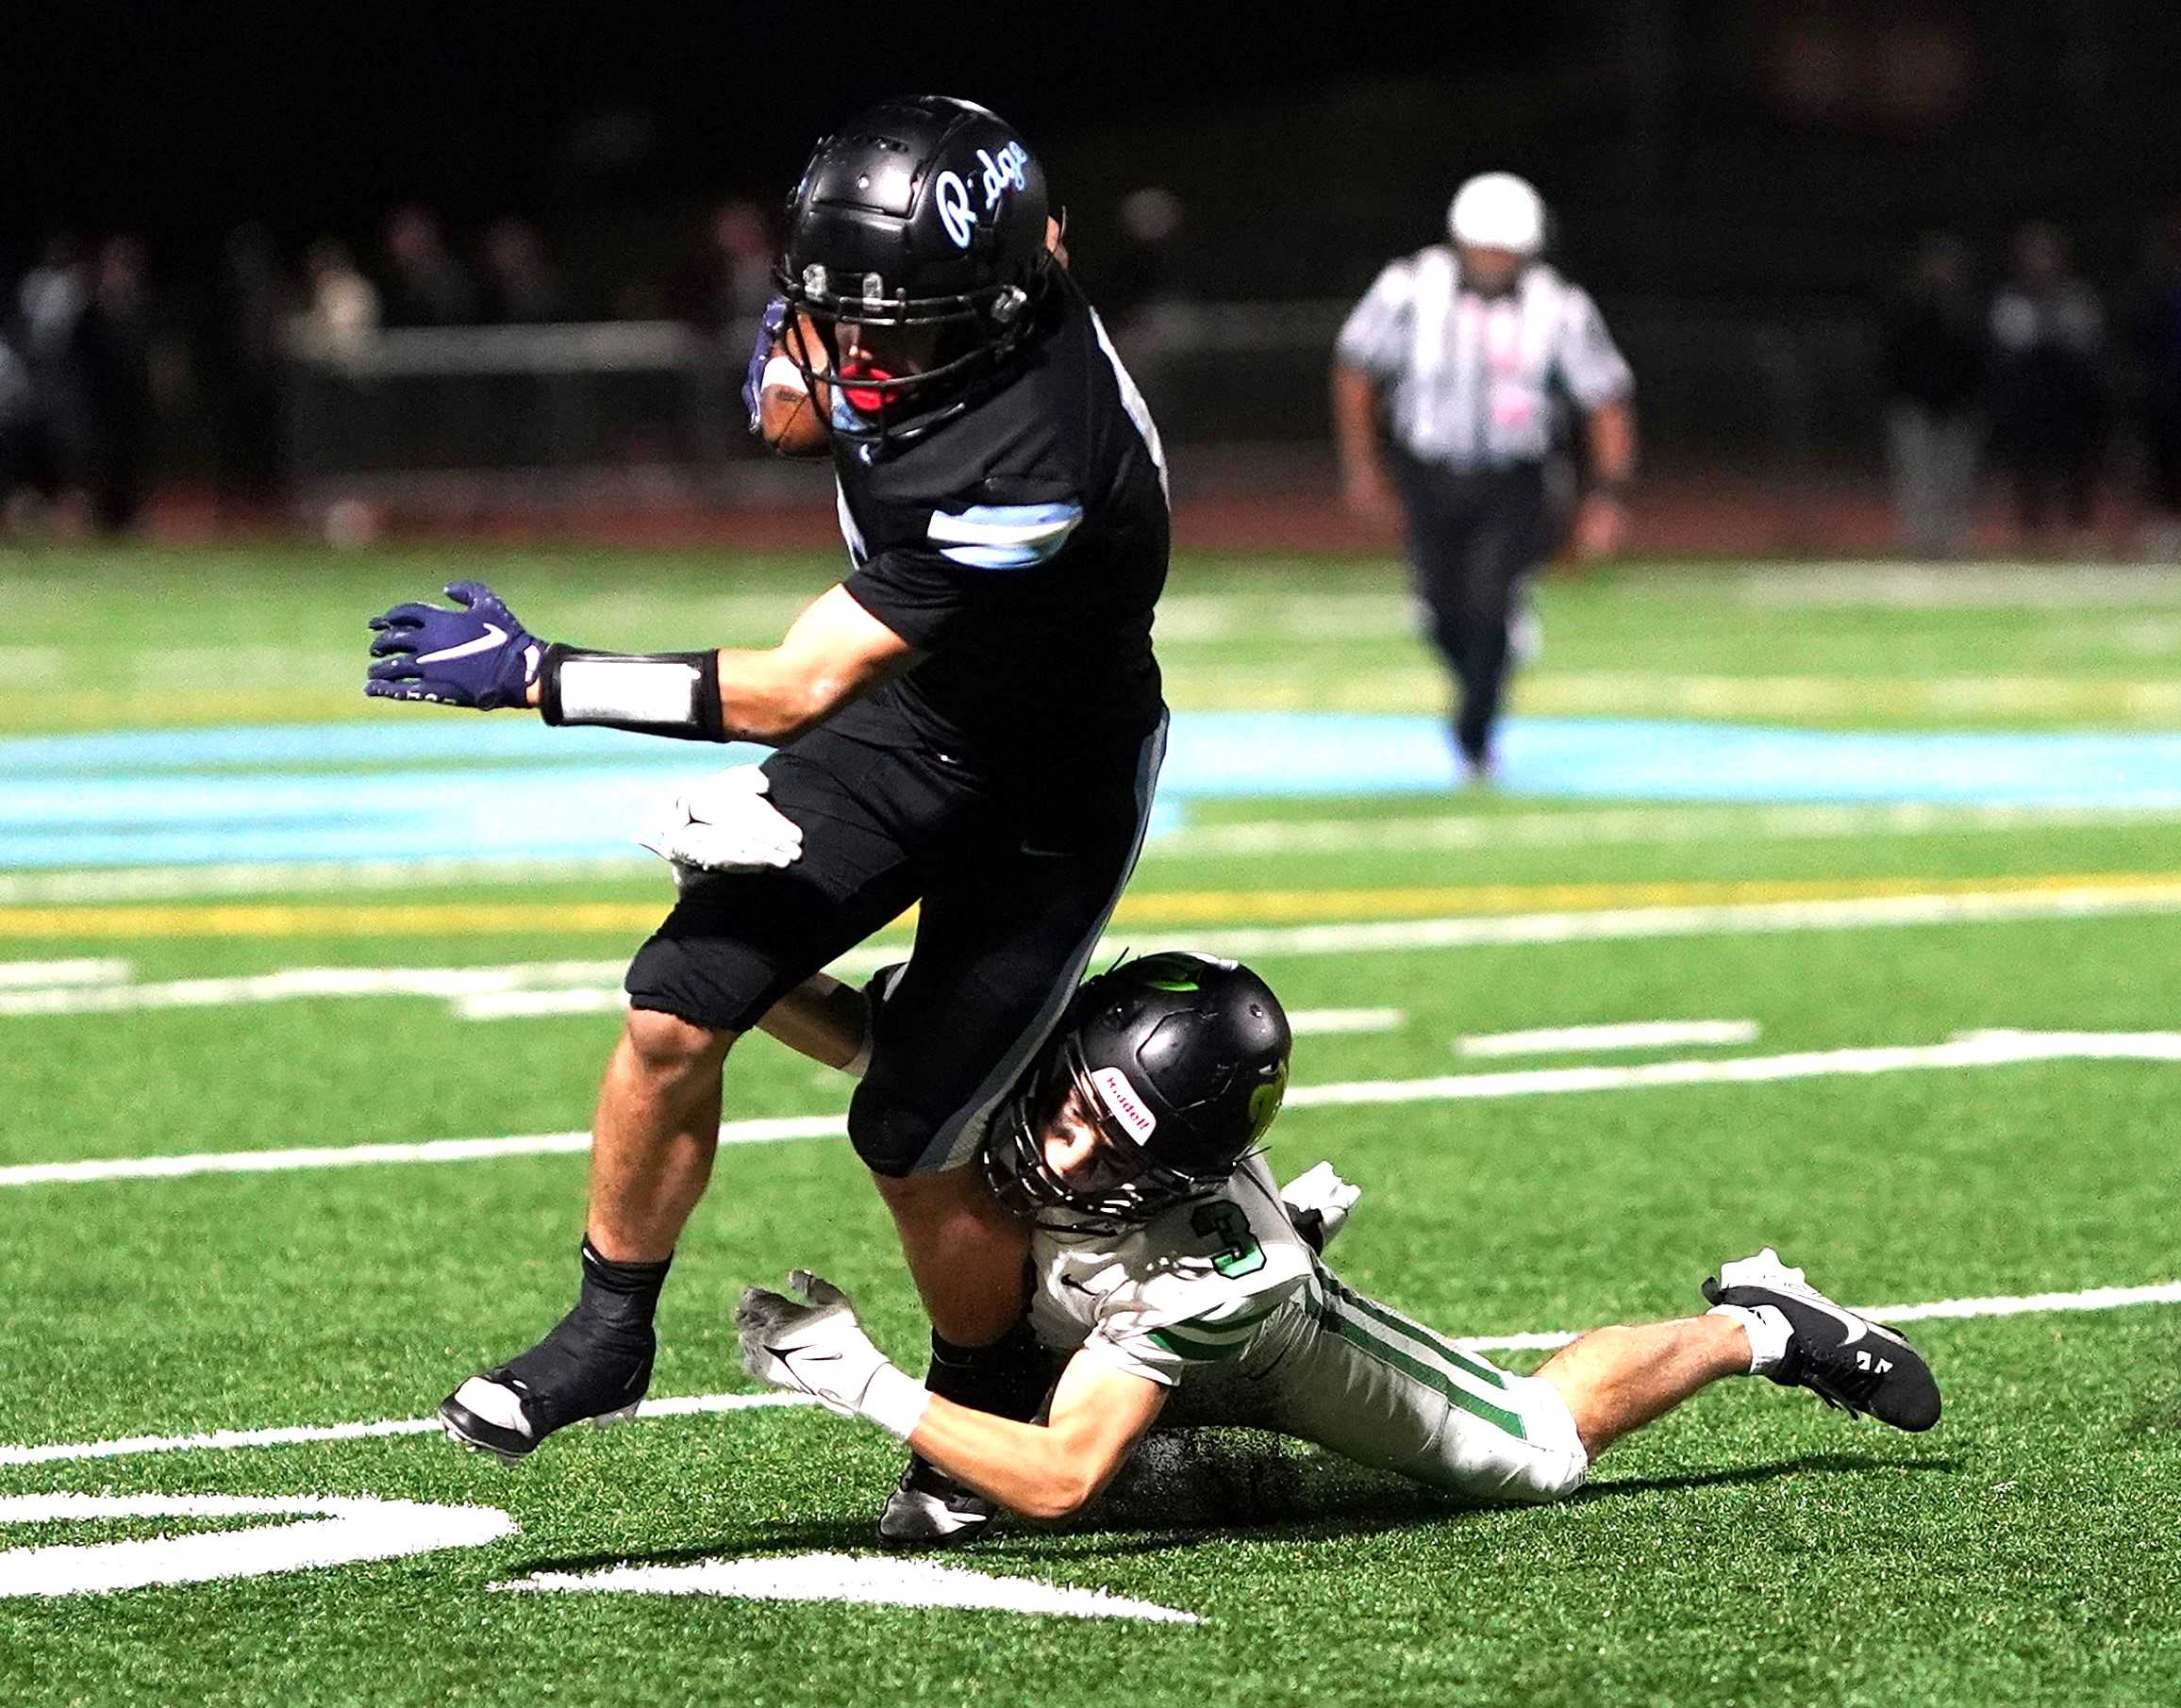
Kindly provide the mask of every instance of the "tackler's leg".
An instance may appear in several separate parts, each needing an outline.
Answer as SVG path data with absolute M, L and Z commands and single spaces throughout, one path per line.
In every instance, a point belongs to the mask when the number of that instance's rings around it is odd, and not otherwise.
M 1024 1319 L 1029 1230 L 1002 1210 L 986 1187 L 977 1154 L 989 1123 L 1005 1117 L 1010 1093 L 1059 1021 L 1086 970 L 1140 850 L 1165 737 L 1161 727 L 1098 789 L 1079 789 L 1045 813 L 1000 812 L 961 848 L 924 898 L 914 955 L 872 1013 L 872 1063 L 851 1106 L 850 1135 L 895 1218 L 907 1260 L 934 1325 L 929 1387 L 957 1403 L 1024 1421 L 1038 1414 L 1055 1373 Z M 970 1540 L 989 1524 L 993 1506 L 913 1457 L 880 1518 L 880 1540 L 894 1547 L 938 1546 Z

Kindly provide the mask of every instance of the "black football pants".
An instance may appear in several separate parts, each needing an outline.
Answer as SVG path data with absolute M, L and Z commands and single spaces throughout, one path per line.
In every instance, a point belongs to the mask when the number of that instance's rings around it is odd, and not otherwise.
M 1544 471 L 1536 463 L 1466 474 L 1406 459 L 1397 464 L 1397 479 L 1406 512 L 1407 547 L 1416 590 L 1429 635 L 1459 686 L 1454 726 L 1458 750 L 1473 765 L 1486 762 L 1504 697 L 1511 634 L 1523 585 L 1550 554 L 1553 540 Z
M 1081 979 L 1140 849 L 1165 739 L 1164 722 L 1140 743 L 1097 765 L 1055 763 L 1070 787 L 1057 804 L 1025 806 L 946 757 L 918 746 L 880 747 L 818 729 L 765 761 L 769 803 L 805 831 L 803 855 L 785 870 L 710 873 L 694 882 L 632 961 L 624 983 L 633 1008 L 658 1011 L 716 1031 L 746 1031 L 785 993 L 918 904 L 914 952 L 874 1015 L 871 1063 L 851 1102 L 848 1134 L 864 1163 L 890 1177 L 949 1169 L 974 1161 L 984 1125 L 1049 1034 Z

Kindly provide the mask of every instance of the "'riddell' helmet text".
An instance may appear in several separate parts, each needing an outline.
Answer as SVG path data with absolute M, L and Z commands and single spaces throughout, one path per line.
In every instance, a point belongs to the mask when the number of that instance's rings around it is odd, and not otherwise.
M 830 429 L 848 439 L 912 439 L 967 406 L 979 382 L 1001 371 L 1025 338 L 1054 268 L 1046 239 L 1049 202 L 1042 170 L 1012 128 L 981 106 L 950 97 L 917 96 L 888 100 L 860 112 L 819 142 L 787 207 L 787 238 L 775 282 L 792 310 L 783 346 L 813 386 L 823 379 L 836 386 Z M 814 331 L 821 348 L 809 349 L 799 319 Z
M 1124 963 L 1081 987 L 1058 1033 L 995 1119 L 982 1155 L 988 1181 L 1002 1203 L 1024 1219 L 1064 1231 L 1117 1231 L 1220 1187 L 1258 1143 L 1279 1109 L 1289 1072 L 1291 1033 L 1280 1003 L 1261 978 L 1239 963 L 1182 953 L 1161 953 Z M 1101 1129 L 1104 1153 L 1117 1160 L 1118 1173 L 1089 1189 L 1073 1186 L 1046 1162 L 1045 1138 L 1057 1110 L 1070 1101 Z

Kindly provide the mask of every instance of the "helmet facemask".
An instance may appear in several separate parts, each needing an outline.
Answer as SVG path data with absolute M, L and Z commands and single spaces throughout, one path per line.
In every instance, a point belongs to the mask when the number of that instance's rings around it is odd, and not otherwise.
M 1000 1113 L 981 1155 L 988 1183 L 1004 1208 L 1036 1226 L 1056 1233 L 1116 1234 L 1144 1223 L 1172 1206 L 1216 1192 L 1231 1177 L 1233 1163 L 1212 1174 L 1195 1175 L 1152 1161 L 1136 1136 L 1107 1109 L 1094 1086 L 1078 1042 L 1071 1036 L 1064 1038 L 1026 1078 Z M 1047 1139 L 1062 1130 L 1095 1136 L 1094 1168 L 1063 1173 L 1049 1160 Z
M 791 310 L 781 345 L 813 392 L 823 383 L 834 400 L 828 426 L 836 436 L 854 440 L 913 439 L 967 406 L 979 383 L 1005 366 L 1037 317 L 1032 290 L 1012 283 L 954 294 L 913 298 L 900 292 L 890 293 L 880 274 L 838 277 L 814 261 L 794 274 L 783 264 L 774 279 Z

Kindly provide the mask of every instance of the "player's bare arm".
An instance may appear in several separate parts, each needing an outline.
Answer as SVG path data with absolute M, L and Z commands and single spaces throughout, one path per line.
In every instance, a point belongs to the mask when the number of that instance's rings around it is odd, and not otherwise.
M 1170 1392 L 1160 1385 L 1080 1353 L 1071 1360 L 1056 1388 L 1047 1424 L 1016 1423 L 933 1397 L 908 1444 L 950 1474 L 1020 1515 L 1050 1520 L 1074 1515 L 1102 1492 L 1119 1471 L 1132 1448 L 1154 1426 Z
M 1018 1514 L 1052 1520 L 1073 1515 L 1102 1492 L 1160 1414 L 1168 1390 L 1159 1384 L 1078 1353 L 1063 1371 L 1044 1424 L 1013 1421 L 938 1397 L 893 1366 L 865 1335 L 845 1294 L 815 1275 L 798 1270 L 791 1279 L 792 1296 L 754 1288 L 745 1291 L 736 1317 L 746 1366 L 760 1380 L 810 1394 L 841 1416 L 860 1416 L 888 1429 L 945 1472 Z
M 844 705 L 909 668 L 917 651 L 838 586 L 812 601 L 774 649 L 624 655 L 547 643 L 529 633 L 491 589 L 472 581 L 448 588 L 454 608 L 420 604 L 402 605 L 372 620 L 374 661 L 365 692 L 375 697 L 429 702 L 487 710 L 523 704 L 539 709 L 549 723 L 598 724 L 676 738 L 786 744 L 823 722 Z

